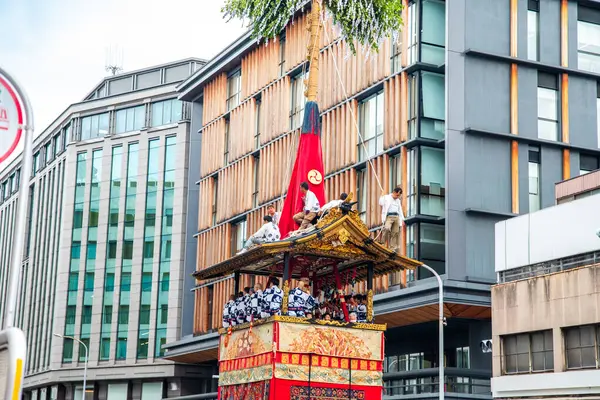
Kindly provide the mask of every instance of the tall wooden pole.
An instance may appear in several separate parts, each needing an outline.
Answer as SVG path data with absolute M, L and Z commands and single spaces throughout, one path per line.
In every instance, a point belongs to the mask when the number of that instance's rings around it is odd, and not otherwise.
M 321 9 L 320 0 L 312 0 L 312 6 L 310 16 L 310 23 L 309 27 L 310 33 L 310 37 L 307 52 L 307 58 L 310 64 L 309 67 L 309 76 L 307 84 L 307 88 L 305 95 L 308 101 L 317 101 L 319 77 L 319 63 L 320 43 L 321 27 L 322 29 L 321 18 Z

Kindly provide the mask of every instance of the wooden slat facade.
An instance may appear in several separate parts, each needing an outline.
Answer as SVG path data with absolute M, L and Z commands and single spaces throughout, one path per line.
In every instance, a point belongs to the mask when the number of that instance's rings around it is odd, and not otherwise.
M 322 120 L 322 145 L 324 157 L 324 169 L 326 174 L 330 174 L 345 167 L 355 164 L 357 160 L 357 154 L 358 134 L 356 125 L 352 112 L 356 118 L 358 115 L 358 107 L 356 101 L 351 101 L 323 115 Z
M 222 118 L 205 127 L 201 132 L 202 138 L 201 165 L 201 176 L 204 177 L 213 173 L 223 167 L 225 158 L 226 130 L 226 120 Z
M 227 74 L 223 73 L 214 79 L 209 83 L 208 83 L 204 89 L 204 95 L 205 99 L 210 99 L 210 101 L 205 101 L 203 111 L 203 122 L 208 123 L 216 118 L 226 112 L 227 88 Z
M 228 137 L 229 141 L 229 149 L 228 160 L 236 160 L 256 149 L 256 143 L 255 136 L 256 130 L 249 129 L 256 126 L 256 99 L 250 99 L 232 111 L 230 117 L 230 129 Z
M 290 82 L 289 77 L 284 77 L 263 91 L 261 99 L 259 123 L 260 141 L 263 145 L 290 130 L 290 105 L 291 101 Z
M 296 155 L 300 129 L 291 130 L 292 78 L 289 73 L 305 62 L 308 37 L 306 16 L 301 16 L 285 29 L 285 42 L 275 40 L 252 49 L 241 58 L 241 103 L 227 112 L 227 72 L 220 74 L 204 87 L 203 121 L 208 124 L 201 129 L 202 140 L 198 250 L 197 268 L 202 269 L 231 257 L 235 251 L 232 242 L 233 228 L 229 221 L 246 212 L 246 238 L 262 226 L 267 205 L 272 203 L 281 212 L 283 194 L 286 190 Z M 321 37 L 319 104 L 322 112 L 322 144 L 326 177 L 325 184 L 327 200 L 338 198 L 341 192 L 354 192 L 356 200 L 359 181 L 363 175 L 366 183 L 366 220 L 370 229 L 380 225 L 380 207 L 378 202 L 381 191 L 369 163 L 357 165 L 359 155 L 357 123 L 361 97 L 346 101 L 346 95 L 352 97 L 379 83 L 384 90 L 384 149 L 392 148 L 407 140 L 407 85 L 407 75 L 403 73 L 386 80 L 391 72 L 391 40 L 385 40 L 378 54 L 371 54 L 365 61 L 365 53 L 360 47 L 358 56 L 351 56 L 346 44 L 339 40 L 339 34 L 329 21 L 326 26 L 328 34 Z M 203 333 L 221 327 L 222 307 L 233 292 L 233 279 L 227 279 L 196 291 L 196 318 L 194 324 L 195 333 Z M 385 191 L 390 191 L 390 156 L 381 153 L 371 160 Z M 389 277 L 380 277 L 374 283 L 375 293 L 387 292 L 390 282 Z M 266 278 L 241 276 L 240 287 L 249 286 L 256 282 L 266 285 Z M 402 157 L 402 167 L 395 172 L 397 177 L 406 176 L 406 157 Z M 347 93 L 343 91 L 333 62 L 334 57 Z M 358 293 L 367 291 L 363 283 L 353 288 Z M 396 274 L 392 283 L 398 284 L 400 274 Z

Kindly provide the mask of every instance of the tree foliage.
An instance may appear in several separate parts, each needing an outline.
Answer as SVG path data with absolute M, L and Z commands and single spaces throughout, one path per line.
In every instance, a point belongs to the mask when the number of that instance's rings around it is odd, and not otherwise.
M 356 41 L 366 47 L 377 51 L 382 40 L 399 32 L 402 25 L 402 0 L 321 0 L 323 6 L 332 17 L 334 23 L 341 29 L 341 35 L 347 42 L 352 52 L 357 52 L 354 45 Z M 302 7 L 306 0 L 227 0 L 222 10 L 226 17 L 249 20 L 252 25 L 253 37 L 258 40 L 265 38 L 269 39 L 278 36 L 293 19 L 295 12 Z

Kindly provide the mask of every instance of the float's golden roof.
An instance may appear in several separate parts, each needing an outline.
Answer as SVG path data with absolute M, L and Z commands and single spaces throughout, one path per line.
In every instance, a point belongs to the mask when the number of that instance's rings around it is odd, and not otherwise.
M 302 272 L 316 273 L 317 277 L 333 274 L 334 265 L 338 266 L 338 272 L 350 271 L 357 281 L 365 280 L 367 276 L 367 265 L 372 261 L 374 268 L 374 276 L 384 275 L 401 270 L 413 269 L 422 264 L 421 262 L 399 255 L 371 238 L 369 230 L 355 211 L 344 212 L 339 208 L 334 208 L 316 224 L 316 229 L 304 235 L 258 246 L 222 262 L 195 272 L 194 276 L 199 280 L 211 279 L 226 276 L 235 272 L 258 275 L 282 275 L 284 254 L 289 253 L 292 278 L 299 278 Z

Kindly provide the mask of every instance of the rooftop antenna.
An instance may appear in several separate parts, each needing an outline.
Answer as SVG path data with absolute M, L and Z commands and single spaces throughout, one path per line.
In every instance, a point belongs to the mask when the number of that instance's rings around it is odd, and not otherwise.
M 116 45 L 106 48 L 105 53 L 105 70 L 113 75 L 113 76 L 124 70 L 123 69 L 124 51 Z

